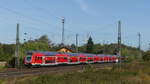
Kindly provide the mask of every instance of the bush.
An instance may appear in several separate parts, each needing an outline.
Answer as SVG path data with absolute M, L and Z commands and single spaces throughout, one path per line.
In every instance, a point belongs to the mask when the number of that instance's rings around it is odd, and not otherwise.
M 147 51 L 143 57 L 143 60 L 146 61 L 150 61 L 150 51 Z
M 15 65 L 16 57 L 12 57 L 9 61 L 8 59 L 7 66 L 8 67 L 15 68 Z
M 83 70 L 85 72 L 89 73 L 94 71 L 95 69 L 95 67 L 90 64 L 89 64 L 85 66 Z

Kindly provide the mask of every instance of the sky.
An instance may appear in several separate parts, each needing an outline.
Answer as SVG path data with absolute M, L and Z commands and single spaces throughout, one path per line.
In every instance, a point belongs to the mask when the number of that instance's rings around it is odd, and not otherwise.
M 94 42 L 97 43 L 116 43 L 117 41 L 117 24 L 119 20 L 121 21 L 122 25 L 122 43 L 131 46 L 137 47 L 138 45 L 138 32 L 142 33 L 141 34 L 142 40 L 142 46 L 141 46 L 144 50 L 148 49 L 150 41 L 149 39 L 150 29 L 150 4 L 149 6 L 150 0 L 0 0 L 0 43 L 15 43 L 16 33 L 16 24 L 19 23 L 20 25 L 20 38 L 21 42 L 24 42 L 24 39 L 34 39 L 38 38 L 42 35 L 47 35 L 52 42 L 55 43 L 61 43 L 61 39 L 62 25 L 61 20 L 64 16 L 65 20 L 65 44 L 70 44 L 75 43 L 75 35 L 78 34 L 79 36 L 79 43 L 80 45 L 85 44 L 89 36 L 91 36 L 92 37 Z M 26 35 L 23 33 L 27 33 Z

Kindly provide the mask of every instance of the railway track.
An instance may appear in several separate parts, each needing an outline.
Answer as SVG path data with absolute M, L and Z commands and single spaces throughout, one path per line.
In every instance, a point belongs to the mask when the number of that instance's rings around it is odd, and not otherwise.
M 30 68 L 18 69 L 20 70 L 16 69 L 9 69 L 3 72 L 0 72 L 0 79 L 10 78 L 25 77 L 23 76 L 33 75 L 37 75 L 49 73 L 50 73 L 65 72 L 73 70 L 84 70 L 85 69 L 85 65 L 71 65 L 67 66 L 58 66 L 48 67 L 34 68 Z M 94 65 L 94 67 L 99 69 L 100 68 L 110 67 L 111 66 L 115 64 L 113 63 L 105 63 L 103 64 L 92 64 L 93 67 Z

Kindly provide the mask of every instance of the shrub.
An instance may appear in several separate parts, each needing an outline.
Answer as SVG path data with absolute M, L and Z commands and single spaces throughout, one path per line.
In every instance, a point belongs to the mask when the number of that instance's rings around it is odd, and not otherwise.
M 93 72 L 95 70 L 94 66 L 93 66 L 90 64 L 86 65 L 84 68 L 84 72 L 88 72 L 86 73 Z
M 143 57 L 143 60 L 146 61 L 150 61 L 150 51 L 147 51 Z

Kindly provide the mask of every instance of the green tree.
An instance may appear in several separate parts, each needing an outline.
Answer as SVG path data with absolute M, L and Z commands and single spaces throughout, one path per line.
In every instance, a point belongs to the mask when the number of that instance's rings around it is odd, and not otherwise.
M 93 53 L 93 51 L 94 43 L 91 36 L 90 36 L 87 42 L 86 51 L 88 53 Z
M 37 41 L 47 44 L 51 43 L 50 42 L 47 35 L 45 35 L 41 36 L 38 40 L 37 38 Z
M 13 44 L 4 44 L 0 46 L 0 60 L 5 61 L 7 61 L 12 58 L 12 55 L 14 55 L 15 49 L 15 45 Z
M 31 40 L 22 45 L 24 47 L 22 47 L 24 51 L 37 50 L 45 51 L 49 51 L 53 49 L 50 49 L 54 46 L 53 45 L 51 41 L 50 41 L 46 35 L 44 35 L 39 38 L 31 41 Z
M 3 51 L 2 44 L 0 44 L 0 61 L 3 61 L 4 59 L 3 55 Z
M 71 48 L 74 52 L 76 49 L 76 45 L 75 44 L 71 44 L 70 46 L 70 50 Z

